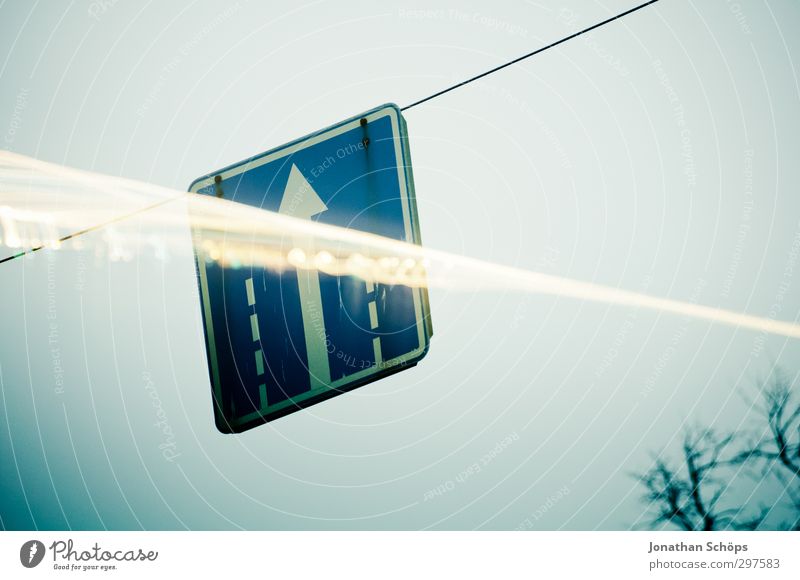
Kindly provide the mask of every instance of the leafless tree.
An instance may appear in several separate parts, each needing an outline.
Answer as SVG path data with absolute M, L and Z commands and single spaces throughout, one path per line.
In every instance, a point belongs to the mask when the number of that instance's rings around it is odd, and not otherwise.
M 742 462 L 757 463 L 763 477 L 772 476 L 779 480 L 794 510 L 794 517 L 783 525 L 789 529 L 800 530 L 800 402 L 791 387 L 792 383 L 788 376 L 777 369 L 762 388 L 760 411 L 766 421 L 766 425 L 761 432 L 751 437 L 745 448 L 736 459 Z
M 761 482 L 773 477 L 779 482 L 795 515 L 779 527 L 800 530 L 800 404 L 791 389 L 791 380 L 777 370 L 761 387 L 757 408 L 766 425 L 754 432 L 737 432 L 720 435 L 709 429 L 688 429 L 683 437 L 681 461 L 670 462 L 660 456 L 654 457 L 652 468 L 644 473 L 635 475 L 645 489 L 642 498 L 654 515 L 650 523 L 653 527 L 670 524 L 682 530 L 716 530 L 727 529 L 750 530 L 759 528 L 773 509 L 774 504 L 761 507 L 725 505 L 725 498 L 742 474 L 757 468 Z

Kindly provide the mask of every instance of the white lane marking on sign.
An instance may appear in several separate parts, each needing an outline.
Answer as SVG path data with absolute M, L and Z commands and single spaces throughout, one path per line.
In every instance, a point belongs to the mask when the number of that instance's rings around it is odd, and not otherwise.
M 380 340 L 380 337 L 373 337 L 373 347 L 375 362 L 375 366 L 381 366 L 383 361 L 382 356 L 382 352 Z
M 262 376 L 264 373 L 264 362 L 263 351 L 260 349 L 255 352 L 255 358 L 257 375 Z
M 373 338 L 373 348 L 376 367 L 382 363 L 382 352 L 380 338 L 381 337 L 377 336 Z M 376 303 L 372 300 L 369 304 L 370 323 L 373 330 L 377 328 L 378 324 Z
M 376 302 L 373 300 L 368 303 L 369 314 L 371 329 L 375 329 L 378 325 L 377 308 Z
M 255 303 L 254 289 L 252 276 L 251 278 L 246 279 L 245 283 L 248 305 L 252 307 Z
M 252 341 L 260 343 L 260 333 L 257 313 L 253 312 L 250 317 Z M 254 306 L 256 301 L 254 292 L 253 277 L 245 279 L 245 289 L 249 306 Z M 264 374 L 264 365 L 263 350 L 260 348 L 255 351 L 255 362 L 257 375 L 260 376 Z M 259 403 L 261 409 L 266 409 L 267 405 L 266 384 L 259 384 Z
M 258 317 L 257 313 L 253 313 L 250 317 L 251 329 L 252 339 L 254 342 L 260 340 L 260 333 L 258 325 Z

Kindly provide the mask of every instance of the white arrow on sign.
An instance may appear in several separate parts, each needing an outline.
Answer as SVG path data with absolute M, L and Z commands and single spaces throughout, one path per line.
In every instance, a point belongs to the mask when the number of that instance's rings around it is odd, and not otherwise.
M 323 386 L 330 386 L 331 382 L 324 320 L 319 277 L 317 269 L 297 269 L 299 292 L 310 378 L 310 388 L 314 389 Z M 328 208 L 298 168 L 293 163 L 279 209 L 279 213 L 301 218 L 308 219 L 327 210 Z

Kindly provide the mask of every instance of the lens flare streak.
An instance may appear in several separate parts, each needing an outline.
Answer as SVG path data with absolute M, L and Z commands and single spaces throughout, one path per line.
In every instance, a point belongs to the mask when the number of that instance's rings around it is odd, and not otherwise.
M 114 260 L 127 260 L 150 249 L 161 257 L 192 253 L 193 246 L 203 259 L 229 267 L 262 267 L 277 270 L 312 269 L 333 275 L 353 275 L 375 283 L 438 287 L 467 291 L 504 290 L 565 297 L 613 305 L 644 308 L 772 334 L 800 338 L 800 324 L 756 316 L 487 262 L 360 232 L 278 214 L 214 197 L 187 193 L 145 183 L 66 168 L 5 151 L 0 153 L 0 251 L 6 245 L 14 256 L 43 247 L 67 251 L 78 242 L 108 247 L 103 254 Z M 112 221 L 116 224 L 101 236 L 81 237 L 61 245 L 58 239 Z

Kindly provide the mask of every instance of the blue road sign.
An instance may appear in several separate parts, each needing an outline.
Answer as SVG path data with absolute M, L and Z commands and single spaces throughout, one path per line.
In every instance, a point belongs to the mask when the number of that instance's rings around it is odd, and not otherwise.
M 335 276 L 312 270 L 273 271 L 268 269 L 225 267 L 198 253 L 197 262 L 207 352 L 217 428 L 224 433 L 240 432 L 415 365 L 427 352 L 432 330 L 426 289 L 373 283 L 353 276 Z M 190 191 L 224 198 L 263 209 L 419 244 L 420 238 L 406 125 L 398 106 L 385 105 L 318 132 L 200 178 L 192 183 Z

